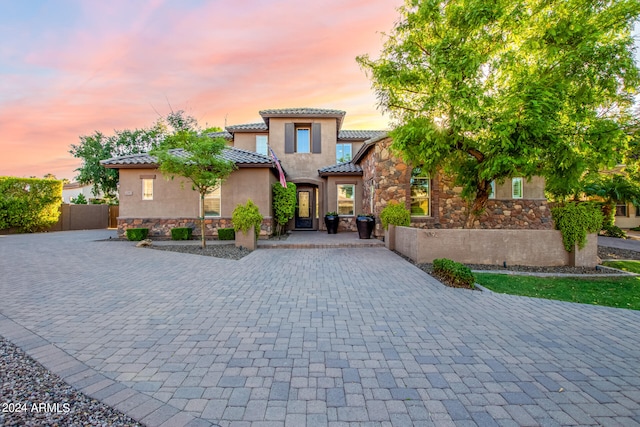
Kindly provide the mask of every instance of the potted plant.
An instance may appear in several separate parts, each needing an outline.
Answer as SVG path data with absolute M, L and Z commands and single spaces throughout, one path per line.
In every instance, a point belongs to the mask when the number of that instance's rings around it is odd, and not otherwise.
M 375 217 L 371 214 L 358 214 L 356 220 L 356 224 L 360 240 L 361 239 L 370 239 L 372 233 L 375 226 Z
M 330 212 L 327 212 L 324 217 L 325 226 L 326 226 L 329 235 L 330 234 L 337 234 L 339 219 L 338 213 L 334 211 Z

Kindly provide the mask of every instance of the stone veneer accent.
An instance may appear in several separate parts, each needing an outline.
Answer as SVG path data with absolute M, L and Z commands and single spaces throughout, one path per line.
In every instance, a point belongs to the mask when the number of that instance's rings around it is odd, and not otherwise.
M 363 170 L 363 179 L 364 187 L 361 211 L 375 214 L 377 222 L 374 234 L 379 237 L 385 235 L 379 220 L 380 211 L 392 200 L 402 203 L 410 209 L 410 191 L 411 167 L 401 160 L 391 149 L 392 138 L 387 138 L 377 142 L 362 158 L 360 164 Z M 551 213 L 546 200 L 524 199 L 494 200 L 490 199 L 485 212 L 474 224 L 474 228 L 493 229 L 552 229 Z M 453 178 L 438 172 L 431 180 L 431 217 L 412 217 L 411 226 L 417 228 L 464 228 L 468 211 L 468 204 L 460 195 L 462 188 L 453 186 Z
M 168 219 L 158 218 L 146 218 L 142 219 L 132 218 L 118 218 L 118 236 L 122 238 L 126 236 L 126 230 L 129 228 L 149 228 L 149 237 L 154 237 L 171 238 L 171 228 L 181 227 L 193 228 L 193 236 L 200 236 L 200 225 L 197 218 Z M 207 218 L 205 221 L 205 236 L 217 237 L 219 228 L 231 228 L 233 227 L 231 218 Z M 260 234 L 261 237 L 266 237 L 272 234 L 273 220 L 269 217 L 263 219 Z

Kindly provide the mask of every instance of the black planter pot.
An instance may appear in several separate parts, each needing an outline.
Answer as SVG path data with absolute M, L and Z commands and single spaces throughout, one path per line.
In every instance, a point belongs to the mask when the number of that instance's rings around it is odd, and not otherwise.
M 367 216 L 358 216 L 356 220 L 356 224 L 360 240 L 361 239 L 370 239 L 375 225 L 375 219 L 371 217 Z
M 332 215 L 328 216 L 325 216 L 324 219 L 328 234 L 337 234 L 339 222 L 339 217 L 336 215 Z

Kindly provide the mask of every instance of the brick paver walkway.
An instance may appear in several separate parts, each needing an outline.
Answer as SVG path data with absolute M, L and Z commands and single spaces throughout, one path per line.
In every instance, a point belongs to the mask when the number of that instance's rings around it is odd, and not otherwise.
M 285 249 L 257 250 L 240 262 L 139 248 L 128 242 L 94 241 L 113 233 L 97 231 L 0 237 L 0 332 L 77 388 L 150 425 L 293 426 L 343 426 L 640 425 L 640 312 L 448 288 L 385 248 Z

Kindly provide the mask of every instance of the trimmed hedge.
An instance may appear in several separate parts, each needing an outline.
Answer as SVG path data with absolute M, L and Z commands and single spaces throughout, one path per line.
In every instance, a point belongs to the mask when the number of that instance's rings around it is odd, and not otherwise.
M 473 289 L 475 288 L 475 277 L 469 268 L 465 265 L 446 258 L 442 258 L 433 260 L 433 271 L 436 276 L 446 282 L 447 285 L 455 287 L 461 287 Z
M 221 228 L 219 229 L 218 230 L 218 239 L 221 240 L 235 240 L 235 230 L 232 228 Z
M 131 228 L 126 230 L 126 235 L 128 240 L 133 241 L 140 241 L 146 239 L 148 235 L 149 229 L 147 228 Z
M 184 227 L 177 227 L 171 229 L 171 239 L 174 240 L 191 240 L 193 231 L 192 228 Z
M 59 209 L 62 202 L 62 181 L 50 179 L 0 177 L 0 229 L 16 228 L 21 232 L 37 232 L 48 228 L 57 223 L 60 213 Z
M 399 226 L 409 226 L 411 219 L 411 212 L 398 202 L 394 201 L 390 201 L 384 209 L 380 212 L 380 218 L 382 225 L 385 230 L 388 229 L 388 224 Z

